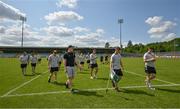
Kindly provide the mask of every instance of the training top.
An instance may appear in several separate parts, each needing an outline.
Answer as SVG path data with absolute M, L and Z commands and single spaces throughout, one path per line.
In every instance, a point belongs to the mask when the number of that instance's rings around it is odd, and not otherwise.
M 122 57 L 121 56 L 118 52 L 118 54 L 113 53 L 111 57 L 110 61 L 112 64 L 112 69 L 121 69 L 120 61 Z
M 150 60 L 155 57 L 154 53 L 150 52 L 146 52 L 143 57 L 144 60 Z M 145 66 L 154 67 L 155 67 L 154 61 L 146 61 L 145 64 Z
M 90 56 L 90 64 L 96 64 L 97 63 L 96 60 L 97 57 L 96 54 L 91 53 Z
M 29 60 L 29 56 L 27 55 L 21 55 L 19 58 L 19 59 L 22 65 L 23 64 L 27 64 Z
M 38 61 L 37 57 L 38 56 L 30 56 L 31 63 L 37 63 L 37 59 Z
M 66 66 L 74 67 L 75 65 L 75 54 L 73 53 L 68 52 L 64 54 L 64 58 L 66 61 Z
M 79 55 L 79 60 L 80 62 L 84 62 L 85 58 L 83 55 Z
M 50 62 L 50 66 L 51 68 L 55 67 L 59 67 L 59 56 L 57 55 L 51 54 L 48 58 L 49 64 Z

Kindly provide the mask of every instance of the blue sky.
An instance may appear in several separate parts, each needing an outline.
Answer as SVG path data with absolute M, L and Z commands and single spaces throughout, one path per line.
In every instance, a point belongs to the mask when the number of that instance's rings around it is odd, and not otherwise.
M 59 6 L 58 3 L 60 4 L 63 0 L 1 0 L 5 3 L 14 7 L 18 9 L 22 12 L 26 14 L 27 18 L 26 24 L 30 26 L 28 32 L 32 33 L 33 38 L 37 38 L 37 42 L 43 40 L 42 46 L 48 45 L 49 46 L 66 46 L 69 44 L 73 44 L 77 46 L 104 46 L 104 42 L 110 42 L 110 45 L 115 46 L 119 45 L 119 26 L 117 22 L 118 18 L 123 18 L 124 22 L 122 26 L 122 40 L 125 46 L 128 40 L 130 40 L 135 43 L 147 43 L 159 41 L 165 41 L 175 37 L 180 37 L 180 13 L 177 11 L 180 10 L 180 0 L 72 0 L 76 5 L 72 7 L 68 7 L 68 4 L 63 5 Z M 58 12 L 62 11 L 67 12 L 71 11 L 76 13 L 83 18 L 81 20 L 73 19 L 62 21 L 58 20 L 53 24 L 48 24 L 49 19 L 45 19 L 45 16 L 47 16 L 51 13 Z M 73 31 L 72 27 L 73 28 L 79 27 L 89 30 L 87 31 L 76 32 L 68 36 L 61 36 L 64 34 L 58 33 L 54 34 L 52 29 L 49 29 L 50 26 L 62 27 Z M 53 37 L 56 41 L 59 37 L 59 43 L 64 43 L 59 45 L 57 41 L 54 45 L 49 43 L 53 42 Z M 35 45 L 32 40 L 24 44 L 28 46 Z M 1 37 L 0 45 L 6 45 L 6 43 L 2 42 L 2 39 L 6 39 Z M 152 25 L 153 22 L 158 19 L 160 19 L 156 25 Z M 52 38 L 51 42 L 46 41 L 45 39 L 50 39 Z M 2 23 L 1 25 L 6 27 L 6 23 Z M 20 42 L 16 43 L 13 44 L 17 46 Z M 32 37 L 26 36 L 30 39 Z M 60 27 L 59 31 L 62 32 Z M 147 21 L 149 17 L 149 22 Z

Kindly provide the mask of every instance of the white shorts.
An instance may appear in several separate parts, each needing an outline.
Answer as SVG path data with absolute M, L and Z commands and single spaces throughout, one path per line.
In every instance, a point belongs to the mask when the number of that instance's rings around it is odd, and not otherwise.
M 67 77 L 74 77 L 75 75 L 75 68 L 73 67 L 68 66 L 66 67 L 67 69 L 67 73 L 66 71 Z

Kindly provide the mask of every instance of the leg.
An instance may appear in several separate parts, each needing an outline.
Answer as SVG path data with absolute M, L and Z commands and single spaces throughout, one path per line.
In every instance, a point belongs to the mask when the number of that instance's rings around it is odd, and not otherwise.
M 98 68 L 97 66 L 95 69 L 95 76 L 94 74 L 95 78 L 97 78 Z
M 156 76 L 153 72 L 150 76 L 150 80 L 156 79 L 155 78 Z
M 93 79 L 93 69 L 95 68 L 91 68 L 91 77 L 89 78 Z
M 57 82 L 57 72 L 54 72 L 54 81 Z
M 50 84 L 53 74 L 53 72 L 50 72 L 49 78 L 48 81 Z

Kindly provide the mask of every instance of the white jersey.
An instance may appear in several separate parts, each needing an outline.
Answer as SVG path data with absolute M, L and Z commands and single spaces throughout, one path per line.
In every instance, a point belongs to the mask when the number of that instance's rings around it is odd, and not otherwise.
M 153 58 L 155 58 L 155 56 L 154 53 L 151 52 L 146 52 L 143 57 L 144 60 L 148 60 L 145 62 L 145 66 L 149 66 L 149 67 L 155 67 L 154 61 L 151 61 Z M 149 60 L 149 61 L 148 61 Z
M 90 55 L 88 53 L 86 56 L 87 61 L 88 60 L 90 60 Z
M 122 58 L 120 54 L 119 53 L 117 54 L 113 53 L 111 57 L 110 61 L 112 65 L 112 69 L 121 69 L 122 66 L 119 65 L 121 65 L 120 62 L 121 58 Z
M 59 55 L 59 61 L 60 63 L 63 59 L 63 55 Z
M 90 64 L 96 64 L 97 63 L 96 60 L 97 57 L 96 54 L 91 53 L 90 56 Z
M 29 60 L 29 56 L 27 55 L 21 55 L 19 58 L 19 59 L 22 65 L 23 64 L 27 64 Z
M 31 63 L 37 63 L 37 59 L 38 60 L 37 56 L 30 56 L 30 59 Z
M 57 55 L 51 54 L 48 59 L 49 63 L 50 63 L 50 67 L 59 67 L 59 56 Z
M 79 60 L 80 62 L 84 62 L 85 61 L 85 57 L 83 55 L 79 55 Z

